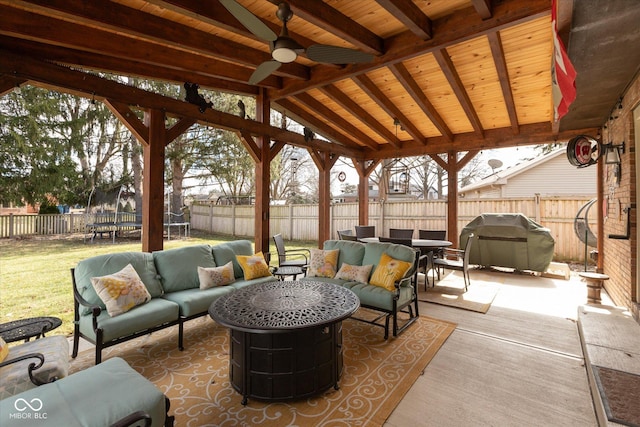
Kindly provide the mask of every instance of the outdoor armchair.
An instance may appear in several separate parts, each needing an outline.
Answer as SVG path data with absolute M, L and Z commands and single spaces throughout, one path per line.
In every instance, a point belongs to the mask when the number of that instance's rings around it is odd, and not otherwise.
M 285 246 L 284 240 L 281 234 L 277 234 L 273 236 L 274 243 L 276 247 L 278 255 L 278 266 L 280 267 L 291 266 L 304 268 L 308 264 L 310 256 L 310 251 L 307 249 L 297 249 L 287 250 Z

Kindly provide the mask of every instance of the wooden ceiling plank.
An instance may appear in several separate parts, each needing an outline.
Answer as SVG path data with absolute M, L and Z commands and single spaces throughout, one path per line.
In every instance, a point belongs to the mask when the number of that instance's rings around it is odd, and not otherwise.
M 352 80 L 370 97 L 393 119 L 397 119 L 402 127 L 413 137 L 415 141 L 426 144 L 426 140 L 424 136 L 408 118 L 401 111 L 397 106 L 390 102 L 387 96 L 365 75 L 361 75 L 356 77 Z
M 430 18 L 422 12 L 422 11 L 412 0 L 377 0 L 375 1 L 388 11 L 414 34 L 421 39 L 425 40 L 432 38 L 432 24 Z
M 434 52 L 433 53 L 436 60 L 440 66 L 456 96 L 465 112 L 475 131 L 479 136 L 483 136 L 483 129 L 479 118 L 468 95 L 451 59 L 445 49 L 441 49 Z
M 41 43 L 0 35 L 0 48 L 19 54 L 27 54 L 36 59 L 45 59 L 68 65 L 80 66 L 85 68 L 104 71 L 120 75 L 131 76 L 181 83 L 185 80 L 198 83 L 201 87 L 233 93 L 256 96 L 258 92 L 258 87 L 242 83 L 234 82 L 188 71 L 182 71 L 158 65 L 151 65 L 133 61 L 115 58 L 94 53 L 80 51 L 59 46 L 46 45 Z
M 416 41 L 415 35 L 409 31 L 385 40 L 386 50 L 384 54 L 376 58 L 370 63 L 348 65 L 339 70 L 322 67 L 314 67 L 311 71 L 311 78 L 305 82 L 285 82 L 283 89 L 270 90 L 271 99 L 275 100 L 312 89 L 331 84 L 341 80 L 365 73 L 419 56 L 427 53 L 436 51 L 492 31 L 496 31 L 524 23 L 550 14 L 551 6 L 549 0 L 505 0 L 493 6 L 493 14 L 491 18 L 482 21 L 473 7 L 458 11 L 454 15 L 432 20 L 433 35 L 432 39 Z
M 0 78 L 0 97 L 5 95 L 19 87 L 23 84 L 28 81 L 24 79 L 17 79 L 11 76 L 6 75 L 2 75 Z
M 392 64 L 389 68 L 391 71 L 416 103 L 432 122 L 434 125 L 447 140 L 452 141 L 453 139 L 453 134 L 433 105 L 406 68 L 402 63 Z
M 491 7 L 491 0 L 471 0 L 471 2 L 478 14 L 483 20 L 491 18 L 492 14 Z
M 46 0 L 46 9 L 36 7 L 43 0 L 23 0 L 21 4 L 35 5 L 36 11 L 49 12 L 54 9 L 64 17 L 71 17 L 76 22 L 84 20 L 90 23 L 100 23 L 102 27 L 110 28 L 132 36 L 142 36 L 152 41 L 180 48 L 187 48 L 203 54 L 212 56 L 250 66 L 255 67 L 261 63 L 272 59 L 270 54 L 175 22 L 114 3 L 105 10 L 104 6 L 98 2 L 87 2 L 83 0 Z M 292 78 L 309 79 L 309 69 L 301 64 L 291 63 L 284 64 L 278 69 L 276 74 Z
M 243 131 L 253 135 L 260 135 L 277 140 L 283 140 L 292 145 L 306 148 L 311 147 L 318 150 L 327 150 L 326 144 L 316 140 L 305 141 L 304 136 L 296 133 L 274 127 L 268 124 L 241 118 L 236 115 L 223 112 L 208 108 L 204 113 L 200 113 L 197 107 L 186 102 L 139 89 L 83 72 L 70 69 L 53 64 L 36 60 L 9 52 L 0 50 L 0 55 L 3 59 L 0 63 L 0 75 L 7 75 L 22 79 L 39 82 L 46 87 L 73 93 L 83 93 L 88 97 L 94 97 L 98 100 L 115 99 L 125 104 L 138 106 L 144 109 L 157 109 L 165 111 L 170 115 L 181 117 L 191 117 L 204 124 L 231 131 Z M 331 145 L 330 150 L 344 156 L 362 158 L 362 151 L 336 145 Z
M 94 28 L 89 28 L 83 25 L 45 16 L 0 4 L 0 16 L 4 16 L 0 23 L 0 34 L 24 37 L 34 40 L 45 41 L 52 44 L 75 48 L 81 50 L 101 54 L 107 52 L 112 56 L 122 59 L 135 60 L 153 65 L 171 66 L 175 68 L 185 68 L 193 71 L 217 75 L 219 77 L 234 81 L 245 83 L 252 73 L 252 69 L 221 61 L 216 61 L 212 58 L 157 44 L 112 33 Z M 275 88 L 280 87 L 281 79 L 272 75 L 260 83 Z
M 294 14 L 307 21 L 349 42 L 364 52 L 378 55 L 384 53 L 384 40 L 374 33 L 325 3 L 321 1 L 297 0 L 289 0 L 288 2 Z M 280 0 L 270 0 L 272 3 L 277 5 L 283 1 Z
M 302 110 L 294 103 L 288 99 L 282 99 L 276 103 L 272 103 L 272 107 L 282 113 L 286 113 L 287 116 L 301 124 L 307 126 L 319 135 L 321 135 L 330 141 L 360 151 L 364 148 L 349 136 L 327 126 L 320 118 Z
M 394 135 L 360 106 L 343 93 L 334 85 L 329 85 L 319 88 L 320 90 L 344 108 L 351 114 L 367 125 L 375 132 L 387 141 L 396 149 L 400 148 L 400 142 L 395 135 Z
M 496 32 L 487 34 L 493 58 L 497 71 L 504 100 L 510 120 L 512 129 L 516 135 L 519 131 L 519 124 L 508 71 L 503 48 L 499 32 Z
M 373 140 L 338 114 L 308 94 L 300 94 L 295 97 L 298 101 L 306 105 L 309 109 L 323 118 L 349 134 L 357 141 L 374 150 L 379 149 L 379 145 Z

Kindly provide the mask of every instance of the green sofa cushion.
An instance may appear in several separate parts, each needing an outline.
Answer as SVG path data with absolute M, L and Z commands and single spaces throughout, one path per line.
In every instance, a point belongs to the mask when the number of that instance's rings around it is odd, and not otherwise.
M 96 256 L 80 261 L 75 268 L 74 273 L 76 286 L 82 297 L 90 303 L 97 305 L 104 308 L 104 304 L 95 291 L 90 280 L 93 277 L 100 277 L 118 272 L 129 264 L 133 266 L 152 297 L 157 297 L 163 295 L 163 290 L 158 273 L 155 267 L 152 254 L 144 252 L 123 252 Z M 90 312 L 85 308 L 84 313 Z
M 160 325 L 177 320 L 179 316 L 179 307 L 177 303 L 160 298 L 153 298 L 152 300 L 116 317 L 110 317 L 106 311 L 103 311 L 97 319 L 98 328 L 103 328 L 103 342 L 122 337 Z M 92 327 L 92 317 L 89 313 L 88 315 L 80 316 L 80 331 L 85 335 L 95 340 L 95 333 Z
M 227 242 L 213 246 L 212 251 L 213 257 L 217 265 L 221 266 L 226 264 L 231 260 L 233 264 L 235 277 L 236 279 L 244 277 L 242 269 L 236 258 L 236 255 L 248 255 L 246 256 L 254 255 L 253 247 L 251 242 L 247 240 L 237 240 L 235 241 Z
M 229 286 L 220 286 L 202 290 L 198 288 L 172 292 L 164 295 L 162 297 L 179 305 L 181 315 L 188 317 L 200 314 L 208 311 L 209 306 L 219 297 L 231 292 L 235 289 Z
M 163 287 L 166 293 L 179 291 L 187 289 L 199 288 L 199 280 L 197 266 L 208 268 L 216 266 L 211 250 L 211 246 L 204 244 L 172 249 L 152 252 L 156 269 L 160 275 Z
M 377 243 L 367 243 L 365 247 L 365 253 L 362 261 L 362 265 L 366 265 L 373 264 L 372 275 L 378 265 L 382 254 L 385 253 L 395 259 L 408 262 L 412 264 L 412 267 L 406 272 L 404 277 L 410 276 L 413 272 L 413 265 L 416 255 L 416 251 L 409 247 L 402 245 L 386 243 Z
M 363 265 L 363 259 L 365 252 L 365 244 L 360 242 L 337 240 L 328 240 L 324 242 L 323 248 L 326 250 L 340 249 L 340 252 L 338 260 L 337 271 L 341 268 L 342 264 L 345 263 L 352 265 Z
M 229 285 L 230 287 L 235 289 L 239 289 L 255 284 L 279 280 L 274 276 L 264 276 L 266 277 L 254 278 L 256 279 L 247 280 L 241 279 L 236 281 Z
M 43 385 L 36 388 L 0 401 L 0 425 L 7 427 L 11 426 L 22 427 L 29 425 L 40 425 L 74 427 L 102 427 L 110 425 L 134 412 L 141 410 L 146 412 L 152 417 L 152 427 L 159 427 L 164 425 L 167 410 L 165 396 L 156 386 L 134 370 L 123 360 L 116 357 L 53 383 Z M 23 399 L 29 403 L 38 398 L 42 403 L 42 408 L 37 413 L 41 416 L 46 415 L 46 419 L 38 420 L 17 418 L 16 399 Z M 33 417 L 35 412 L 28 410 Z

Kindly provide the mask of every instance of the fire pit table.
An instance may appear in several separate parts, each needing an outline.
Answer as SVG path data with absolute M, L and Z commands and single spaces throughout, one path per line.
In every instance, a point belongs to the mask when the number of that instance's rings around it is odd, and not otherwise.
M 267 401 L 273 401 L 305 398 L 321 392 L 333 386 L 337 389 L 343 363 L 342 350 L 342 321 L 359 309 L 359 300 L 352 291 L 333 284 L 308 281 L 278 281 L 251 285 L 219 298 L 209 307 L 209 314 L 213 320 L 230 329 L 230 365 L 229 372 L 231 384 L 243 397 L 242 404 L 246 405 L 249 397 Z

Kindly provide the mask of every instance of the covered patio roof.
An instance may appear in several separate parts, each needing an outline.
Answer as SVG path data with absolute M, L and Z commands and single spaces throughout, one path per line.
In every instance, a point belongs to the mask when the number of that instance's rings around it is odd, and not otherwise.
M 0 95 L 26 83 L 103 100 L 145 146 L 145 188 L 143 216 L 152 217 L 143 227 L 158 227 L 152 208 L 158 202 L 157 183 L 163 179 L 164 146 L 196 121 L 237 132 L 257 164 L 256 250 L 268 245 L 268 167 L 263 167 L 285 143 L 308 149 L 320 172 L 320 242 L 328 236 L 329 173 L 338 156 L 352 158 L 360 175 L 361 191 L 366 191 L 366 179 L 381 159 L 417 155 L 431 155 L 454 179 L 460 167 L 482 149 L 563 141 L 578 133 L 596 133 L 637 68 L 638 61 L 629 60 L 634 44 L 620 36 L 634 32 L 639 8 L 602 6 L 593 1 L 558 0 L 558 28 L 578 71 L 578 97 L 567 117 L 554 123 L 551 81 L 552 41 L 550 0 L 449 0 L 445 1 L 377 0 L 288 1 L 294 15 L 288 24 L 289 36 L 304 47 L 320 44 L 349 48 L 373 56 L 370 62 L 346 65 L 315 62 L 304 52 L 255 84 L 248 83 L 255 69 L 271 59 L 269 43 L 255 35 L 222 5 L 237 2 L 213 0 L 122 0 L 87 2 L 80 0 L 0 0 Z M 203 114 L 195 106 L 102 79 L 96 71 L 178 83 L 193 82 L 204 88 L 254 96 L 258 99 L 255 119 L 248 119 L 207 109 Z M 276 15 L 279 0 L 236 0 L 277 35 L 283 25 Z M 275 108 L 324 138 L 311 138 L 270 126 L 268 109 Z M 592 58 L 616 59 L 616 74 L 594 65 Z M 133 119 L 130 108 L 142 108 L 150 117 L 145 123 Z M 166 114 L 181 119 L 171 130 L 163 127 Z M 606 40 L 593 39 L 590 28 L 608 32 Z M 361 197 L 360 221 L 366 223 L 366 197 Z M 157 249 L 161 241 L 145 241 L 145 249 Z M 450 224 L 455 224 L 455 210 L 449 212 Z

